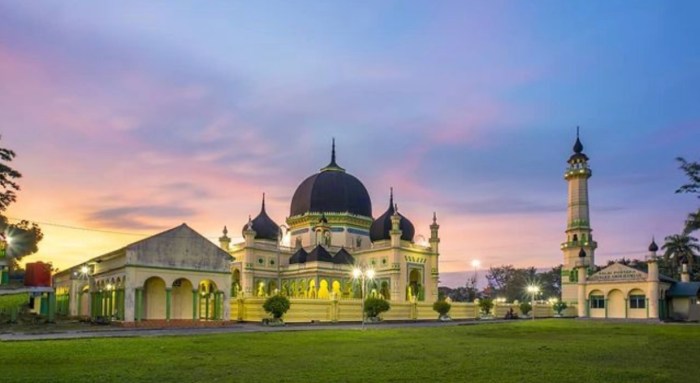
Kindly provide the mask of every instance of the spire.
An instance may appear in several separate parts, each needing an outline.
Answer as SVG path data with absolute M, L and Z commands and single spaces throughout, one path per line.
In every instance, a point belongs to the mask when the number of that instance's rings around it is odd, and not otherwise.
M 227 236 L 228 232 L 227 228 L 228 227 L 224 226 L 223 231 L 223 235 L 226 236 Z
M 321 169 L 321 171 L 326 171 L 330 170 L 335 171 L 339 171 L 343 172 L 346 170 L 336 164 L 335 138 L 332 139 L 332 144 L 331 161 L 327 166 Z
M 583 149 L 583 146 L 580 140 L 579 135 L 579 129 L 581 129 L 577 126 L 576 142 L 573 148 L 574 152 L 578 154 L 578 153 L 582 153 Z
M 265 212 L 265 194 L 263 191 L 262 198 L 262 203 L 261 212 Z
M 648 249 L 650 252 L 654 252 L 658 251 L 658 246 L 655 242 L 655 238 L 653 237 L 652 236 L 652 241 Z
M 394 205 L 393 192 L 393 187 L 390 187 L 390 198 L 389 205 L 391 209 Z
M 335 139 L 333 136 L 332 141 L 332 149 L 331 164 L 336 165 L 337 167 L 336 160 L 335 143 Z
M 433 224 L 437 224 L 437 220 L 436 213 L 435 211 L 433 214 Z

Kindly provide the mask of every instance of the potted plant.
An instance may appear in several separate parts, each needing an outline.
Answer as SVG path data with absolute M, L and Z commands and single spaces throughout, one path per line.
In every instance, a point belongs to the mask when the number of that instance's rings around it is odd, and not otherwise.
M 272 315 L 273 319 L 264 319 L 263 322 L 264 324 L 272 326 L 283 326 L 284 324 L 282 317 L 290 308 L 290 302 L 288 298 L 284 296 L 280 295 L 270 296 L 263 304 L 263 309 L 268 313 Z
M 491 311 L 494 305 L 493 300 L 490 298 L 484 298 L 480 300 L 479 301 L 479 306 L 481 313 L 481 315 L 480 319 L 492 319 Z
M 438 320 L 443 321 L 450 321 L 451 319 L 449 315 L 448 314 L 451 308 L 451 304 L 448 302 L 444 300 L 439 300 L 433 303 L 433 310 L 437 312 L 439 315 Z
M 528 302 L 521 302 L 519 306 L 520 311 L 524 317 L 529 317 L 529 313 L 530 313 L 532 309 L 532 305 Z
M 563 316 L 562 312 L 569 306 L 564 302 L 560 301 L 556 301 L 558 302 L 553 303 L 553 309 L 555 312 L 555 317 L 561 317 Z
M 368 322 L 377 322 L 382 319 L 378 315 L 389 310 L 390 306 L 389 302 L 382 298 L 374 297 L 370 297 L 365 300 L 364 309 L 366 316 Z

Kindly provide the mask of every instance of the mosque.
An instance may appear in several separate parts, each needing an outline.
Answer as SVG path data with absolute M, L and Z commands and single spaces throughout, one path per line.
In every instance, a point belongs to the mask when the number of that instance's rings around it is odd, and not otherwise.
M 598 243 L 593 239 L 589 208 L 588 180 L 592 175 L 592 171 L 588 164 L 589 158 L 583 151 L 583 147 L 578 134 L 564 176 L 568 184 L 568 197 L 566 239 L 560 246 L 563 253 L 562 278 L 562 301 L 577 307 L 578 317 L 634 319 L 687 319 L 700 320 L 700 282 L 690 282 L 687 266 L 684 264 L 680 282 L 659 273 L 658 256 L 658 245 L 652 240 L 645 258 L 647 265 L 646 272 L 619 263 L 615 263 L 599 270 L 595 267 L 594 256 Z
M 434 213 L 428 241 L 416 241 L 414 224 L 397 209 L 392 190 L 387 199 L 385 212 L 373 219 L 371 197 L 361 181 L 337 164 L 334 141 L 330 163 L 301 182 L 292 196 L 289 216 L 281 227 L 267 213 L 263 196 L 260 212 L 242 225 L 243 243 L 232 244 L 226 226 L 217 246 L 185 224 L 92 259 L 57 274 L 54 280 L 59 314 L 92 317 L 107 316 L 126 322 L 149 320 L 227 320 L 245 317 L 239 312 L 231 319 L 232 302 L 249 298 L 262 298 L 279 293 L 294 299 L 339 300 L 359 300 L 362 292 L 359 280 L 353 277 L 353 268 L 373 270 L 374 276 L 367 284 L 366 292 L 396 302 L 434 302 L 438 295 L 439 226 Z

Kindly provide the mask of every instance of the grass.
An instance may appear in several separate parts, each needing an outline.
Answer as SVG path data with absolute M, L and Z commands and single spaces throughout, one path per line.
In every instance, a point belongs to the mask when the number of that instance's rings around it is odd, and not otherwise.
M 451 382 L 677 382 L 700 376 L 700 365 L 694 361 L 700 353 L 700 325 L 655 325 L 639 323 L 608 323 L 574 320 L 537 320 L 471 326 L 383 329 L 379 326 L 363 332 L 358 330 L 332 330 L 301 332 L 246 333 L 173 337 L 20 342 L 0 343 L 0 380 L 4 382 L 83 381 L 116 382 L 298 382 L 302 381 L 319 382 Z

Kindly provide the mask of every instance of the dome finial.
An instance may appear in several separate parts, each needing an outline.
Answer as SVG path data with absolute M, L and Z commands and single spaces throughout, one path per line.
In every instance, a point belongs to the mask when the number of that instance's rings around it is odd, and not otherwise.
M 393 191 L 393 187 L 390 187 L 390 207 L 393 207 L 394 206 Z
M 228 232 L 227 228 L 228 227 L 224 226 L 223 231 L 223 235 L 226 236 L 227 236 Z
M 437 222 L 436 212 L 433 212 L 433 224 L 436 224 Z
M 336 160 L 335 142 L 335 138 L 333 138 L 332 141 L 332 145 L 331 162 L 325 167 L 321 169 L 321 171 L 325 171 L 329 170 L 336 171 L 340 171 L 344 172 L 346 170 L 337 165 Z
M 261 212 L 265 212 L 265 192 L 263 192 L 262 195 L 262 203 Z
M 577 126 L 576 136 L 576 140 L 575 144 L 573 148 L 574 152 L 578 154 L 578 153 L 582 153 L 583 149 L 583 146 L 581 142 L 579 136 L 579 132 L 580 128 L 581 127 Z
M 332 141 L 332 155 L 331 162 L 332 164 L 336 164 L 336 160 L 335 143 L 335 139 L 333 136 Z
M 655 252 L 659 250 L 658 246 L 655 242 L 655 239 L 653 235 L 652 240 L 652 241 L 648 248 L 648 250 L 651 252 Z

